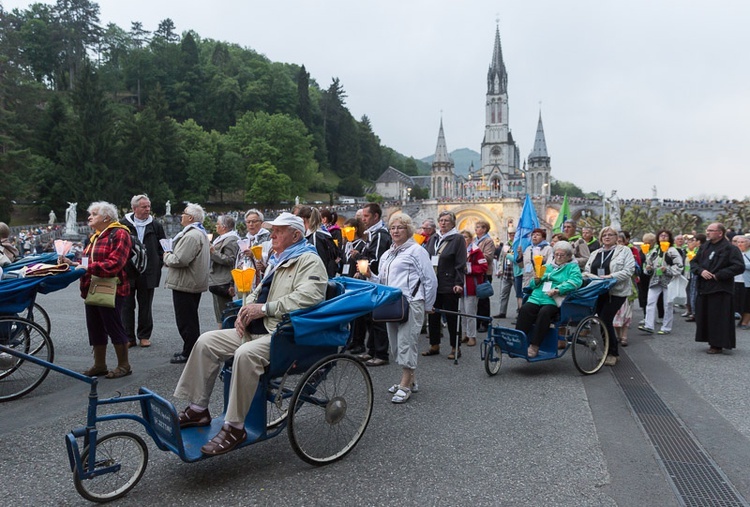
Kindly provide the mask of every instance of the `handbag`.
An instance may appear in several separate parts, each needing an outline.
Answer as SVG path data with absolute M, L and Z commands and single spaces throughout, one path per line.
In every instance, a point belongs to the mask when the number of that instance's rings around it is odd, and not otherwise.
M 231 283 L 227 283 L 225 284 L 221 284 L 209 286 L 209 292 L 218 296 L 226 298 L 231 298 L 234 296 L 230 292 Z
M 117 291 L 117 286 L 120 280 L 116 277 L 99 277 L 92 274 L 88 293 L 85 299 L 85 304 L 95 306 L 99 306 L 109 308 L 115 308 L 115 299 Z
M 488 280 L 476 286 L 476 294 L 477 298 L 482 299 L 486 299 L 491 297 L 494 295 L 494 291 L 492 285 Z
M 403 323 L 408 321 L 409 315 L 409 301 L 406 296 L 402 293 L 401 297 L 394 302 L 379 306 L 373 309 L 372 314 L 372 320 L 375 322 L 390 322 Z M 411 296 L 414 297 L 418 291 L 421 281 L 419 279 Z

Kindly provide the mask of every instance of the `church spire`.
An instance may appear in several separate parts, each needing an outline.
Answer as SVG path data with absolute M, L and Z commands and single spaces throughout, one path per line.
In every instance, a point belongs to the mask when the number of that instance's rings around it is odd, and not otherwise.
M 447 163 L 452 162 L 448 153 L 447 146 L 444 134 L 443 123 L 441 116 L 439 132 L 436 149 L 434 160 L 433 162 L 438 163 Z
M 500 36 L 498 23 L 496 29 L 496 33 L 492 60 L 488 72 L 488 95 L 498 95 L 507 93 L 507 74 L 503 60 Z
M 529 156 L 529 159 L 544 158 L 549 158 L 547 151 L 546 143 L 543 126 L 541 114 L 541 109 L 539 113 L 538 125 L 536 133 L 535 140 L 532 152 Z

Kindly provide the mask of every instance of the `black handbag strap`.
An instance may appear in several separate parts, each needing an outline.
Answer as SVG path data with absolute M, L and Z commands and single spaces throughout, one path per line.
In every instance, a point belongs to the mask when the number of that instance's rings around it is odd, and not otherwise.
M 412 293 L 412 298 L 415 297 L 419 289 L 421 282 L 421 278 L 417 283 Z

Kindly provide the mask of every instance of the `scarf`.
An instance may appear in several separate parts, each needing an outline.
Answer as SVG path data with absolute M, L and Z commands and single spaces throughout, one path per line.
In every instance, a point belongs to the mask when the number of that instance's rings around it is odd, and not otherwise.
M 258 232 L 254 235 L 249 232 L 248 232 L 246 237 L 251 243 L 252 244 L 257 236 L 263 235 L 266 233 L 270 234 L 270 232 L 266 229 L 262 227 L 261 227 Z
M 153 218 L 150 214 L 146 219 L 142 220 L 135 217 L 134 213 L 130 213 L 125 216 L 125 218 L 135 225 L 137 237 L 142 243 L 145 235 L 145 229 L 147 225 L 153 222 Z
M 201 231 L 204 235 L 208 236 L 208 234 L 204 227 L 201 223 L 192 223 L 181 230 L 173 239 L 173 246 L 180 239 L 192 228 L 196 228 Z
M 289 260 L 294 259 L 306 253 L 317 253 L 315 246 L 311 245 L 304 237 L 297 242 L 286 248 L 280 255 L 273 253 L 268 260 L 268 266 L 264 275 L 263 280 L 271 276 L 279 266 L 283 264 Z
M 473 242 L 474 245 L 479 245 L 479 243 L 483 241 L 486 238 L 490 238 L 489 234 L 487 233 L 481 237 L 476 237 Z
M 365 235 L 367 239 L 368 242 L 371 241 L 377 231 L 382 228 L 385 228 L 385 224 L 382 220 L 372 226 L 365 231 Z
M 129 228 L 119 223 L 119 221 L 114 221 L 107 226 L 104 230 L 100 231 L 96 231 L 90 238 L 89 244 L 84 251 L 85 255 L 93 254 L 96 242 L 101 236 L 104 232 L 110 229 L 119 228 L 125 229 L 130 234 Z M 93 261 L 93 258 L 90 259 Z
M 232 237 L 237 237 L 239 240 L 239 235 L 233 230 L 229 232 L 221 235 L 216 238 L 211 243 L 215 246 L 222 241 L 227 238 Z
M 438 231 L 437 230 L 435 234 L 436 234 L 438 239 L 435 244 L 434 251 L 435 254 L 437 254 L 439 250 L 441 244 L 444 239 L 448 237 L 459 233 L 455 227 L 454 228 L 447 232 L 443 235 Z

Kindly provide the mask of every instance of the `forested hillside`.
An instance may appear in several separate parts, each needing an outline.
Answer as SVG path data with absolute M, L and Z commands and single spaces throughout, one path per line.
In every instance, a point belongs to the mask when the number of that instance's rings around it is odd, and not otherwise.
M 42 217 L 52 209 L 64 209 L 66 200 L 84 203 L 104 199 L 126 207 L 133 193 L 148 192 L 158 213 L 166 201 L 238 200 L 268 205 L 310 192 L 358 195 L 390 165 L 416 175 L 417 164 L 381 144 L 367 116 L 355 120 L 347 109 L 344 85 L 335 77 L 322 89 L 302 63 L 280 63 L 231 42 L 203 39 L 193 31 L 180 32 L 170 19 L 163 19 L 155 32 L 147 32 L 139 22 L 126 27 L 100 23 L 98 4 L 87 0 L 59 0 L 54 4 L 37 3 L 24 10 L 4 11 L 0 2 L 0 218 L 7 222 L 14 202 L 36 202 Z

